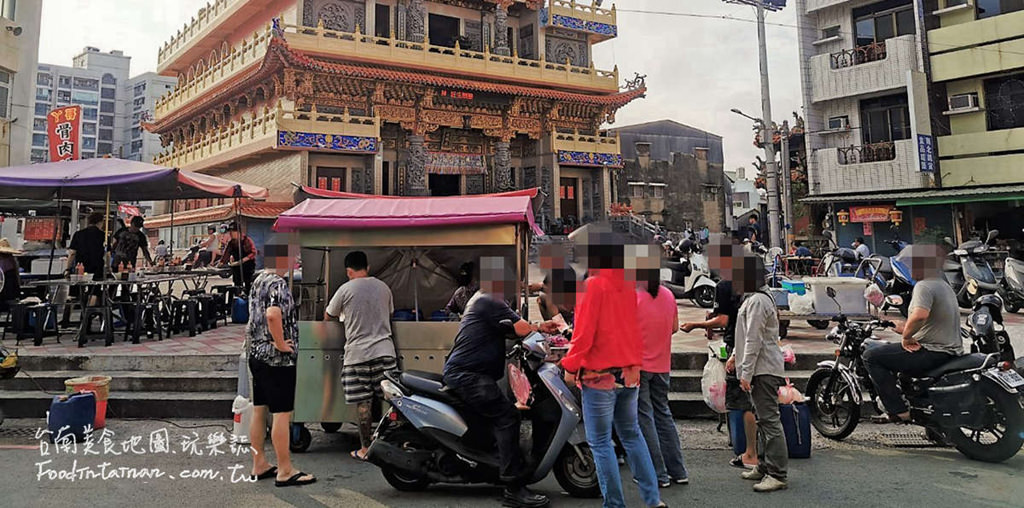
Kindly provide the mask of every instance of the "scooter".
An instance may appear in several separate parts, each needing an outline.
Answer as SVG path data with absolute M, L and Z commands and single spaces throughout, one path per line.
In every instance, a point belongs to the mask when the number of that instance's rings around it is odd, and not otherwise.
M 832 231 L 825 230 L 822 235 L 828 239 L 832 250 L 824 255 L 821 260 L 817 273 L 827 277 L 853 277 L 857 275 L 858 271 L 859 256 L 854 249 L 846 247 L 840 247 L 835 241 Z
M 1002 311 L 1003 303 L 1002 299 L 996 295 L 983 295 L 974 302 L 973 311 L 966 319 L 965 326 L 961 327 L 961 336 L 972 340 L 971 353 L 991 354 L 996 352 L 1002 361 L 1014 362 L 1016 359 L 1010 338 L 1003 325 Z
M 663 285 L 669 289 L 677 299 L 689 299 L 702 308 L 712 308 L 714 304 L 717 284 L 712 278 L 706 257 L 698 248 L 691 248 L 680 257 L 678 261 L 666 261 L 666 267 L 661 269 L 661 277 Z
M 464 484 L 499 483 L 499 459 L 493 436 L 486 421 L 477 421 L 458 399 L 446 390 L 440 375 L 413 371 L 388 375 L 381 385 L 384 396 L 392 408 L 380 421 L 367 455 L 369 461 L 381 468 L 385 480 L 399 491 L 421 491 L 436 483 Z M 538 421 L 554 422 L 553 431 L 546 437 L 542 455 L 538 458 L 527 483 L 540 482 L 553 470 L 559 485 L 572 496 L 586 498 L 601 497 L 594 461 L 585 437 L 580 400 L 567 386 L 557 365 L 546 360 L 551 352 L 547 338 L 535 332 L 516 343 L 508 355 L 511 361 L 517 362 L 530 384 L 533 400 L 527 413 L 534 421 L 535 437 Z M 511 323 L 506 320 L 502 324 L 510 327 Z
M 916 281 L 912 277 L 909 265 L 909 245 L 897 239 L 887 241 L 894 249 L 898 249 L 898 255 L 887 257 L 874 255 L 862 261 L 858 271 L 880 288 L 886 297 L 882 310 L 886 310 L 891 307 L 896 307 L 905 318 L 908 314 L 909 304 Z
M 958 303 L 961 308 L 971 308 L 974 300 L 983 295 L 995 293 L 1000 289 L 995 274 L 991 266 L 984 256 L 999 233 L 997 229 L 988 233 L 985 243 L 976 239 L 965 242 L 957 246 L 949 237 L 945 237 L 945 242 L 956 249 L 947 256 L 943 266 L 944 275 L 956 294 Z
M 1011 254 L 1005 260 L 1004 265 L 1003 276 L 999 283 L 999 288 L 998 293 L 1003 300 L 1006 311 L 1010 313 L 1017 313 L 1024 305 L 1024 249 L 1018 248 L 1011 251 Z

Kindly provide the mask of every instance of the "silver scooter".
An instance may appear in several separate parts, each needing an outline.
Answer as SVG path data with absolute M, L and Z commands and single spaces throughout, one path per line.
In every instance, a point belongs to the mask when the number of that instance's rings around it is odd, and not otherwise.
M 420 491 L 435 483 L 460 484 L 499 483 L 499 459 L 492 430 L 485 421 L 474 420 L 472 411 L 445 389 L 441 375 L 419 372 L 390 373 L 381 384 L 384 396 L 392 408 L 380 421 L 367 455 L 369 461 L 381 468 L 385 480 L 399 491 Z M 546 447 L 534 442 L 535 466 L 528 480 L 530 484 L 541 481 L 553 470 L 559 485 L 574 497 L 590 498 L 601 497 L 594 460 L 585 438 L 580 399 L 564 382 L 561 370 L 555 363 L 546 361 L 551 354 L 549 343 L 540 333 L 535 332 L 516 342 L 507 357 L 517 363 L 530 382 L 532 393 L 531 409 L 525 413 L 533 420 L 533 438 L 543 440 Z M 541 421 L 551 422 L 549 436 L 537 436 Z

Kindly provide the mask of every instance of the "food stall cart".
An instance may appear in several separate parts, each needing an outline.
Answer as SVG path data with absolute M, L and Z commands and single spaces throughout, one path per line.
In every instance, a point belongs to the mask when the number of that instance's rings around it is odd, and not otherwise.
M 393 291 L 395 314 L 391 327 L 398 347 L 401 368 L 439 373 L 460 325 L 438 311 L 445 306 L 456 287 L 455 278 L 459 265 L 470 260 L 478 264 L 481 256 L 501 256 L 511 263 L 517 277 L 517 293 L 525 315 L 530 235 L 541 234 L 535 223 L 530 194 L 521 196 L 468 196 L 429 198 L 308 199 L 278 217 L 275 232 L 298 232 L 304 271 L 326 274 L 324 282 L 328 299 L 345 280 L 342 261 L 348 253 L 359 249 L 368 255 L 371 274 L 386 283 Z M 298 373 L 294 422 L 319 422 L 328 432 L 338 429 L 342 422 L 355 422 L 355 408 L 346 404 L 340 382 L 344 351 L 344 327 L 338 322 L 300 321 Z M 293 432 L 292 449 L 303 452 L 309 445 L 310 433 L 303 425 Z

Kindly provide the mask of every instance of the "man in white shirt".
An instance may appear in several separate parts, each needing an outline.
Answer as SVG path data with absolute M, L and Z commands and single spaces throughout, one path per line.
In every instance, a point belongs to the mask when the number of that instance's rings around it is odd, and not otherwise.
M 858 254 L 859 258 L 865 259 L 871 256 L 871 251 L 869 247 L 864 243 L 863 237 L 857 237 L 853 243 L 852 246 Z

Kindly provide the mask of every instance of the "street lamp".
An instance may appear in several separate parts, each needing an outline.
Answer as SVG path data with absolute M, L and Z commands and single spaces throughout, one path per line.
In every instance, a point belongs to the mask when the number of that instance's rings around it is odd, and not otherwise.
M 749 119 L 762 126 L 764 125 L 763 120 L 751 116 L 746 114 L 737 108 L 730 109 L 731 112 Z

